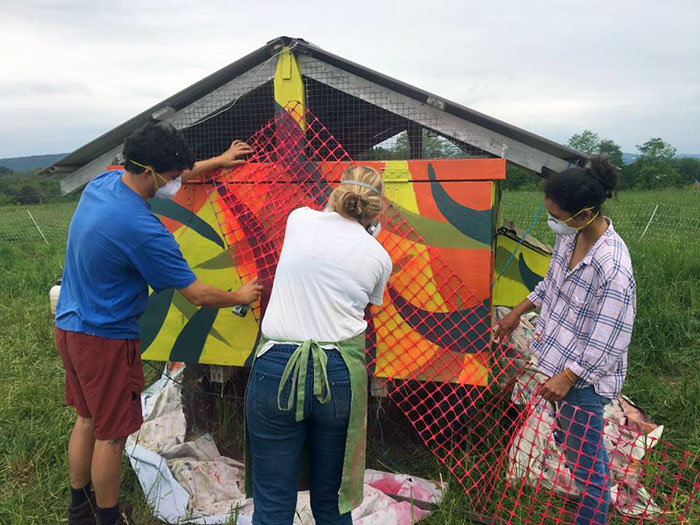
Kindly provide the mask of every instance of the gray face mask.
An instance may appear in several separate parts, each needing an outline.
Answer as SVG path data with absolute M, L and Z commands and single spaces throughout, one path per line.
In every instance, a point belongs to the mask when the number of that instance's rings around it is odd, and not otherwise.
M 168 182 L 157 190 L 155 196 L 156 198 L 167 199 L 171 199 L 177 194 L 180 189 L 182 185 L 181 176 L 176 177 L 178 178 L 172 180 Z
M 381 223 L 377 221 L 375 221 L 366 228 L 367 232 L 372 236 L 376 238 L 381 230 Z

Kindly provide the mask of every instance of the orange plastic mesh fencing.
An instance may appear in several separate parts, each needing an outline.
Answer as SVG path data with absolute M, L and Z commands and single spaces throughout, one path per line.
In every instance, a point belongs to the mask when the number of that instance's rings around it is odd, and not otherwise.
M 697 457 L 675 448 L 651 433 L 564 404 L 554 408 L 537 396 L 538 376 L 528 372 L 528 363 L 511 344 L 491 345 L 491 304 L 480 300 L 389 203 L 378 239 L 392 256 L 394 267 L 382 307 L 372 309 L 367 332 L 367 367 L 384 384 L 391 400 L 398 405 L 423 441 L 467 492 L 476 520 L 499 523 L 606 523 L 610 518 L 622 523 L 647 519 L 660 523 L 693 523 L 699 518 Z M 264 286 L 262 302 L 253 309 L 260 320 L 269 297 L 289 213 L 302 205 L 323 210 L 333 189 L 352 160 L 317 118 L 298 104 L 281 112 L 249 140 L 255 152 L 245 166 L 217 175 L 211 201 L 243 281 L 258 278 Z

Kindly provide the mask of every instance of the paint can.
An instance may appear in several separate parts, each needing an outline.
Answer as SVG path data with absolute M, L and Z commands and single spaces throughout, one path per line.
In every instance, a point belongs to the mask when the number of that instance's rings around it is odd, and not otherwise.
M 54 285 L 49 291 L 50 305 L 51 313 L 53 317 L 55 317 L 56 311 L 56 307 L 60 292 L 61 286 L 61 279 L 58 279 Z

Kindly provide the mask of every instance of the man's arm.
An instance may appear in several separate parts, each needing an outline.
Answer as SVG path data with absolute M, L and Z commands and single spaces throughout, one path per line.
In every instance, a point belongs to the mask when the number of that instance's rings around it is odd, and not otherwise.
M 221 308 L 244 304 L 249 304 L 259 299 L 262 287 L 257 281 L 245 284 L 235 291 L 224 291 L 211 286 L 196 279 L 191 285 L 179 290 L 179 291 L 188 301 L 196 306 L 202 306 L 212 308 Z
M 220 155 L 201 161 L 196 162 L 191 170 L 182 171 L 181 179 L 183 183 L 190 179 L 218 169 L 231 168 L 246 162 L 240 158 L 253 153 L 252 148 L 244 142 L 235 139 L 227 150 Z

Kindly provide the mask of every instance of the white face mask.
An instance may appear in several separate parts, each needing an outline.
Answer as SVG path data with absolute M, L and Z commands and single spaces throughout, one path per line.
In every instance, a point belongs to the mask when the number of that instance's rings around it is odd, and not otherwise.
M 167 199 L 171 199 L 177 194 L 180 189 L 182 184 L 180 175 L 176 178 L 168 182 L 157 190 L 155 194 L 155 198 Z
M 556 219 L 552 215 L 548 213 L 548 218 L 547 223 L 551 230 L 557 235 L 569 235 L 576 234 L 578 230 L 568 225 L 563 221 Z
M 581 214 L 586 211 L 591 211 L 593 207 L 589 207 L 583 209 L 569 218 L 563 221 L 555 218 L 548 211 L 548 225 L 556 235 L 571 235 L 580 231 L 593 222 L 598 216 L 599 212 L 595 213 L 590 220 L 583 225 L 577 228 L 571 227 L 567 223 Z

